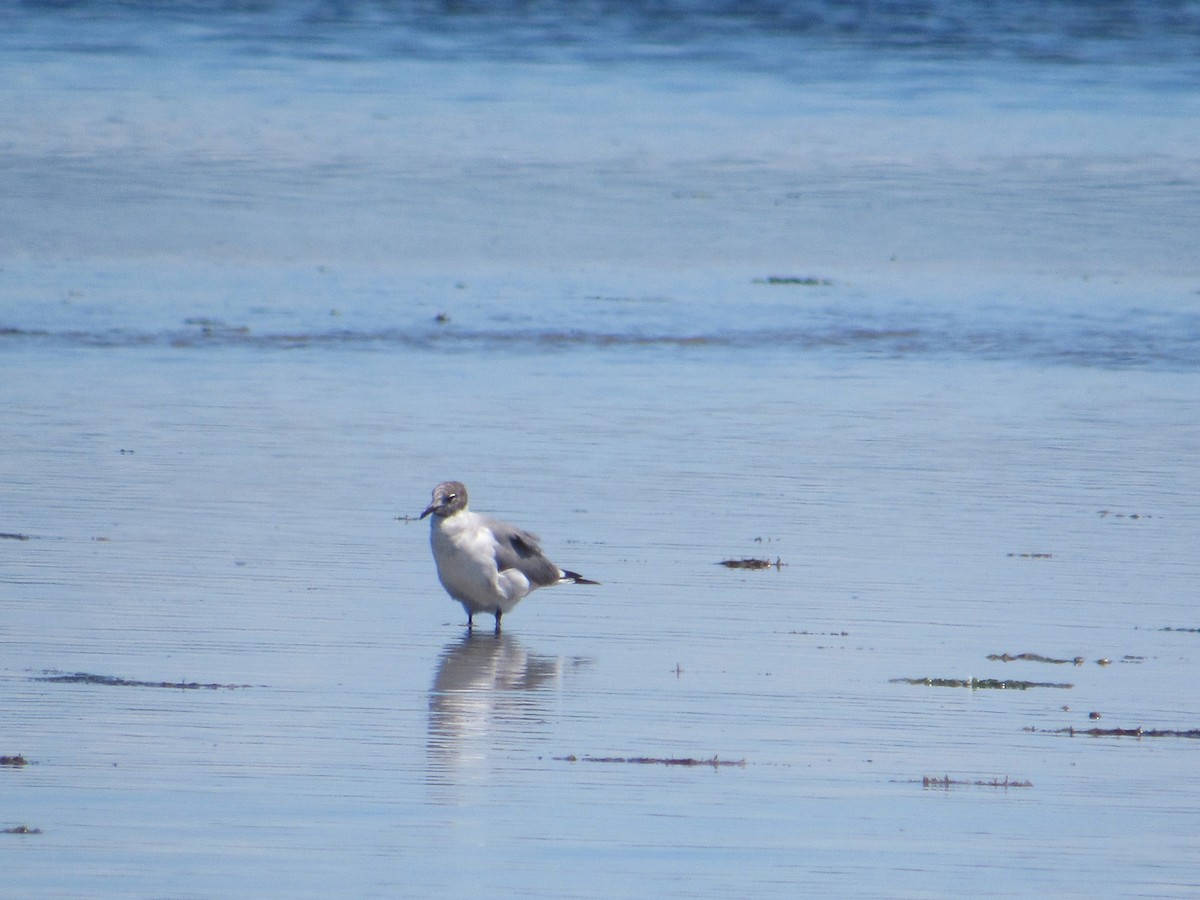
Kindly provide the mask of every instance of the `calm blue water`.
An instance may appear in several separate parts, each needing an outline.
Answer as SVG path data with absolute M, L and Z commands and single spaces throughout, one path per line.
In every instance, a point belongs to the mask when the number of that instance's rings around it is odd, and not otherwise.
M 0 835 L 0 894 L 7 896 L 862 896 L 1195 895 L 1200 888 L 1200 789 L 1193 737 L 1068 736 L 1061 728 L 1197 729 L 1200 490 L 1200 11 L 1191 3 L 661 4 L 80 4 L 0 6 L 0 659 L 0 755 L 23 754 L 28 766 L 0 766 L 0 827 L 41 831 Z M 464 615 L 437 586 L 420 513 L 436 481 L 466 480 L 476 507 L 539 531 L 553 559 L 604 584 L 536 593 L 505 619 L 506 636 L 464 638 Z M 1071 686 L 972 691 L 897 682 L 901 678 L 1009 679 Z M 745 761 L 729 767 L 594 762 L 632 757 Z M 782 562 L 768 571 L 725 570 L 719 560 L 755 556 Z M 76 671 L 143 684 L 45 681 Z M 988 659 L 1025 652 L 1081 664 Z

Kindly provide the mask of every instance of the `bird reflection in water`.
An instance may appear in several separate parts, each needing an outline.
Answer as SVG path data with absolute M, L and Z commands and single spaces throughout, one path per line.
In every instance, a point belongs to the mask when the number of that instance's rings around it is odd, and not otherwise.
M 469 633 L 447 645 L 440 657 L 430 695 L 428 747 L 431 775 L 435 781 L 463 785 L 487 779 L 498 755 L 526 752 L 549 731 L 547 706 L 551 688 L 560 686 L 564 673 L 587 663 L 586 659 L 536 655 L 525 650 L 515 636 Z

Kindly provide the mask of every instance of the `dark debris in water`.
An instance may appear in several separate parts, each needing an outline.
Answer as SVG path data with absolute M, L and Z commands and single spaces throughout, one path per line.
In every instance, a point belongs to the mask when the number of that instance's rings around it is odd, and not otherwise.
M 167 688 L 185 690 L 232 690 L 249 688 L 250 685 L 190 682 L 181 680 L 177 682 L 161 681 L 157 682 L 125 679 L 118 677 L 79 672 L 75 673 L 63 673 L 52 670 L 45 670 L 42 675 L 34 677 L 33 680 L 42 682 L 68 684 L 88 684 L 109 686 Z
M 846 631 L 818 632 L 813 632 L 806 630 L 792 630 L 787 634 L 800 636 L 841 637 L 849 637 L 850 633 Z
M 572 754 L 564 757 L 552 757 L 555 761 L 650 765 L 656 765 L 690 767 L 699 767 L 703 766 L 715 768 L 728 767 L 746 768 L 746 760 L 723 760 L 716 756 L 707 759 L 687 758 L 631 757 L 605 757 L 577 756 Z
M 22 541 L 26 541 L 30 540 L 30 536 L 22 533 L 8 532 L 0 533 L 0 539 Z
M 1100 518 L 1112 517 L 1116 519 L 1127 519 L 1136 521 L 1144 519 L 1149 519 L 1153 517 L 1149 514 L 1131 513 L 1124 513 L 1114 512 L 1107 509 L 1097 511 Z
M 810 276 L 769 276 L 765 278 L 755 278 L 752 282 L 757 284 L 802 286 L 812 287 L 819 286 L 831 286 L 833 282 L 828 279 Z
M 22 767 L 28 765 L 28 760 L 22 755 L 19 754 L 15 755 L 0 755 L 0 766 L 15 767 Z
M 974 786 L 998 788 L 1033 788 L 1032 782 L 1027 780 L 1022 781 L 1011 779 L 1007 776 L 1002 779 L 978 780 L 974 781 L 953 779 L 947 775 L 939 777 L 933 776 L 926 776 L 918 781 L 913 780 L 906 783 L 919 783 L 925 788 L 935 788 L 948 789 L 960 786 Z
M 1011 558 L 1034 559 L 1049 559 L 1053 558 L 1053 554 L 1048 552 L 1035 551 L 1033 552 L 1011 552 L 1007 553 L 1007 557 Z
M 927 678 L 896 678 L 890 679 L 889 683 L 902 683 L 934 687 L 968 688 L 972 690 L 994 689 L 999 690 L 1026 690 L 1032 688 L 1047 688 L 1070 689 L 1075 685 L 1067 683 L 1058 683 L 972 678 L 968 679 L 946 678 Z
M 761 570 L 770 568 L 774 568 L 778 571 L 786 564 L 782 563 L 781 558 L 777 557 L 774 563 L 768 559 L 756 558 L 730 559 L 720 561 L 718 564 L 733 569 L 742 569 Z
M 0 831 L 5 834 L 26 834 L 31 835 L 38 834 L 42 834 L 42 830 L 36 827 L 32 828 L 26 825 L 19 825 L 2 829 Z
M 246 326 L 231 326 L 220 320 L 201 317 L 196 318 L 188 318 L 184 320 L 184 325 L 200 329 L 201 333 L 207 337 L 227 335 L 250 335 L 250 328 Z
M 1070 659 L 1064 659 L 1048 657 L 1039 654 L 1026 652 L 1014 655 L 1006 653 L 1000 654 L 990 654 L 986 658 L 991 661 L 1009 662 L 1020 661 L 1026 661 L 1060 665 L 1069 664 L 1081 667 L 1086 661 L 1083 657 L 1074 657 Z
M 1191 739 L 1200 739 L 1200 728 L 1183 730 L 1171 729 L 1123 728 L 1098 728 L 1080 729 L 1068 726 L 1063 728 L 1053 729 L 1043 729 L 1028 727 L 1023 730 L 1030 733 L 1057 734 L 1065 734 L 1071 736 L 1112 737 L 1134 737 L 1138 738 L 1149 737 L 1165 737 Z
M 266 350 L 393 347 L 398 349 L 481 348 L 513 348 L 710 347 L 760 351 L 764 348 L 835 349 L 900 356 L 953 355 L 975 358 L 1032 360 L 1041 363 L 1054 360 L 1070 365 L 1118 369 L 1149 367 L 1193 371 L 1200 360 L 1196 343 L 1183 328 L 1178 336 L 1146 337 L 1145 346 L 1132 347 L 1126 327 L 1089 328 L 1032 340 L 1022 330 L 1005 327 L 982 331 L 942 326 L 932 321 L 907 328 L 878 328 L 843 324 L 831 327 L 822 323 L 800 327 L 783 324 L 758 328 L 723 328 L 707 334 L 665 332 L 541 329 L 524 327 L 482 330 L 446 327 L 447 323 L 429 322 L 414 328 L 307 328 L 292 333 L 263 331 L 213 318 L 196 317 L 164 330 L 131 330 L 117 327 L 86 330 L 24 329 L 0 325 L 0 340 L 49 342 L 81 347 L 137 347 L 160 346 L 191 349 L 235 346 Z M 824 285 L 826 278 L 774 276 L 758 280 L 767 285 Z M 1152 518 L 1147 514 L 1099 510 L 1101 517 L 1128 522 Z
M 1169 632 L 1196 633 L 1200 633 L 1200 628 L 1186 627 L 1168 627 L 1159 628 L 1158 631 Z

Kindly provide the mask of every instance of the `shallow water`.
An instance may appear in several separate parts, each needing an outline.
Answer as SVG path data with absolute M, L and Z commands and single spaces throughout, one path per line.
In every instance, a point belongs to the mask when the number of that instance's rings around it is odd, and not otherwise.
M 0 835 L 0 887 L 11 896 L 777 895 L 1193 895 L 1200 885 L 1195 739 L 1069 735 L 1060 728 L 1196 729 L 1200 305 L 1194 251 L 1197 165 L 1187 59 L 1170 29 L 1059 41 L 1071 64 L 1033 60 L 1018 26 L 980 63 L 957 42 L 848 40 L 823 75 L 803 63 L 741 67 L 746 51 L 809 37 L 721 20 L 736 40 L 697 26 L 658 59 L 648 39 L 615 58 L 597 42 L 544 39 L 501 54 L 485 28 L 440 34 L 429 22 L 296 24 L 281 6 L 220 20 L 179 11 L 167 24 L 97 3 L 83 19 L 31 13 L 6 31 L 4 156 L 0 376 L 4 385 L 0 754 L 23 754 L 29 765 L 0 767 L 1 825 L 41 831 Z M 505 635 L 464 636 L 465 615 L 437 586 L 420 512 L 434 483 L 449 477 L 468 482 L 475 507 L 537 530 L 554 560 L 604 584 L 535 593 L 505 619 Z M 974 690 L 902 682 L 928 677 L 1066 685 Z M 722 568 L 721 559 L 779 560 L 762 572 Z M 48 680 L 77 672 L 147 684 Z M 987 659 L 1027 652 L 1072 663 Z
M 209 896 L 233 890 L 269 893 L 510 892 L 596 894 L 793 889 L 924 895 L 976 884 L 982 892 L 1188 891 L 1195 872 L 1193 748 L 1186 739 L 1073 738 L 1041 731 L 1073 726 L 1194 728 L 1195 633 L 1162 628 L 1194 628 L 1196 427 L 1179 416 L 1192 376 L 943 363 L 724 359 L 713 381 L 714 352 L 607 352 L 525 357 L 490 353 L 488 379 L 463 374 L 469 353 L 263 353 L 88 350 L 19 354 L 22 437 L 3 474 L 28 541 L 5 541 L 6 751 L 25 753 L 32 765 L 5 772 L 8 819 L 44 829 L 5 847 L 7 881 L 17 893 Z M 425 504 L 424 484 L 446 473 L 469 478 L 478 506 L 537 526 L 555 556 L 605 585 L 534 594 L 511 615 L 504 638 L 463 638 L 464 615 L 435 585 L 424 523 L 394 521 Z M 44 669 L 240 686 L 182 690 L 39 682 Z M 891 679 L 928 676 L 1072 683 L 1073 688 L 975 691 L 894 684 Z M 744 759 L 745 768 L 689 768 L 561 760 L 568 756 Z M 922 777 L 1031 781 L 1032 787 L 921 787 Z M 1080 666 L 987 661 L 986 656 L 1029 651 L 1086 661 Z M 781 570 L 729 571 L 718 560 L 753 555 L 782 559 Z M 523 409 L 520 430 L 492 412 L 515 395 Z M 551 372 L 578 400 L 566 411 L 546 385 Z

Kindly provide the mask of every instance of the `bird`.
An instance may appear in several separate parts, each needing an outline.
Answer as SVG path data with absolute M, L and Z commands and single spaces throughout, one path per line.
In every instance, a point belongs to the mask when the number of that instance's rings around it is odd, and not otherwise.
M 468 619 L 468 630 L 473 629 L 473 617 L 477 612 L 495 616 L 495 633 L 500 634 L 502 616 L 511 611 L 522 598 L 538 588 L 561 584 L 595 585 L 600 584 L 557 566 L 543 554 L 538 536 L 510 524 L 471 511 L 468 507 L 468 492 L 462 481 L 446 481 L 433 488 L 431 503 L 418 518 L 431 517 L 430 541 L 439 580 L 449 595 L 464 606 Z

